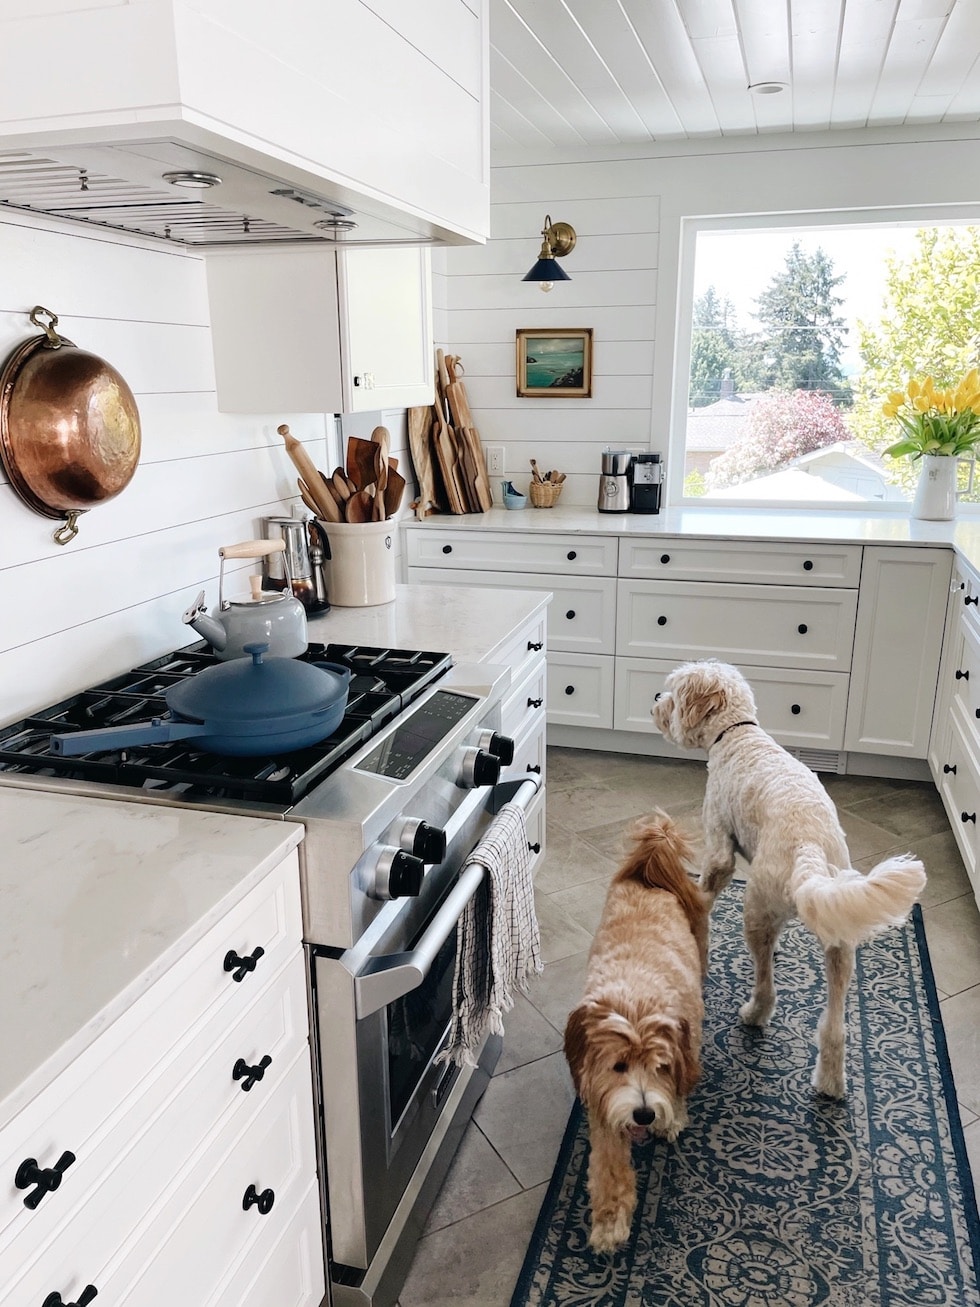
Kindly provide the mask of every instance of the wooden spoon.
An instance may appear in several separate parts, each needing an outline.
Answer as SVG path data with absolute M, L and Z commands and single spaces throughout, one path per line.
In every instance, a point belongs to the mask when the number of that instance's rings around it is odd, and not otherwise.
M 374 502 L 373 498 L 366 489 L 361 489 L 351 496 L 346 502 L 346 519 L 348 523 L 364 523 L 373 520 L 374 508 Z

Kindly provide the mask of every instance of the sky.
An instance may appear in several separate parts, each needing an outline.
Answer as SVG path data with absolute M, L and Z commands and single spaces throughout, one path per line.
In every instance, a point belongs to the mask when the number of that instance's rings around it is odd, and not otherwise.
M 752 331 L 759 326 L 752 314 L 757 297 L 767 288 L 773 276 L 785 269 L 785 255 L 795 240 L 810 254 L 820 247 L 832 262 L 835 275 L 847 274 L 835 293 L 845 301 L 839 315 L 851 320 L 863 319 L 875 325 L 880 317 L 885 270 L 884 259 L 890 251 L 904 258 L 914 248 L 915 227 L 881 226 L 870 228 L 834 228 L 752 231 L 700 231 L 697 237 L 694 296 L 698 298 L 712 285 L 720 298 L 732 301 L 740 325 Z M 851 374 L 860 370 L 856 333 L 853 329 L 846 337 L 841 359 L 844 373 Z

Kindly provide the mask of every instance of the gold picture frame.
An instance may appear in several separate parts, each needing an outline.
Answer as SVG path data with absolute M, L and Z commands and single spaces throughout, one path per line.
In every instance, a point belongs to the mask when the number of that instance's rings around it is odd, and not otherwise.
M 592 391 L 593 328 L 537 328 L 516 330 L 517 366 L 517 397 L 590 398 Z

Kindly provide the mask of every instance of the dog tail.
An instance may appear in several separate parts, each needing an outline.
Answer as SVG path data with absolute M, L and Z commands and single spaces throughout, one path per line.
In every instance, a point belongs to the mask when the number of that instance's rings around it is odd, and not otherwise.
M 818 937 L 825 946 L 844 944 L 854 946 L 890 927 L 902 924 L 925 886 L 926 876 L 922 862 L 908 854 L 889 857 L 864 874 L 854 868 L 831 868 L 818 845 L 803 845 L 797 852 L 792 884 L 794 900 L 799 917 Z
M 693 854 L 688 838 L 664 812 L 657 810 L 634 829 L 632 846 L 615 877 L 615 881 L 636 880 L 648 888 L 667 891 L 677 898 L 687 917 L 702 952 L 702 971 L 706 970 L 706 954 L 708 898 L 688 873 Z

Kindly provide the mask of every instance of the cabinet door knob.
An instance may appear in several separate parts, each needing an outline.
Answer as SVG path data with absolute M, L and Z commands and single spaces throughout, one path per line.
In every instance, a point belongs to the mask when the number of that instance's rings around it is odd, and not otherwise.
M 543 703 L 543 698 L 529 698 L 526 705 L 530 708 L 539 708 Z
M 660 560 L 661 564 L 665 565 L 670 562 L 671 556 L 665 553 L 660 556 Z
M 950 764 L 946 763 L 948 764 L 944 764 L 943 769 L 944 774 L 951 774 L 955 775 L 957 771 L 957 766 L 954 764 Z
M 95 1286 L 89 1284 L 81 1293 L 76 1303 L 65 1303 L 58 1291 L 52 1292 L 44 1300 L 42 1307 L 86 1307 L 98 1294 Z
M 964 600 L 965 605 L 973 604 L 977 606 L 980 601 L 980 595 L 967 595 Z
M 442 552 L 447 555 L 452 553 L 452 546 L 447 544 L 447 545 L 442 546 Z
M 663 615 L 659 615 L 657 619 L 657 623 L 660 627 L 667 625 L 667 617 Z
M 242 1080 L 241 1089 L 245 1092 L 249 1092 L 255 1083 L 263 1079 L 266 1070 L 271 1064 L 272 1060 L 270 1055 L 265 1055 L 258 1065 L 250 1067 L 243 1058 L 239 1058 L 233 1067 L 232 1076 L 234 1081 Z
M 541 848 L 540 842 L 533 843 L 529 843 L 528 846 L 529 851 L 535 854 L 539 853 Z
M 566 685 L 564 692 L 566 696 L 572 696 L 575 692 L 575 687 L 572 685 Z
M 797 704 L 791 704 L 791 713 L 794 715 L 799 715 L 802 710 L 801 705 Z
M 254 1184 L 250 1184 L 244 1194 L 242 1204 L 243 1210 L 247 1210 L 254 1205 L 262 1215 L 268 1214 L 274 1205 L 275 1195 L 273 1189 L 266 1189 L 260 1195 L 257 1191 Z
M 803 569 L 806 571 L 812 571 L 814 566 L 813 560 L 806 559 L 803 563 Z
M 238 955 L 234 950 L 229 950 L 224 957 L 223 967 L 226 972 L 233 972 L 233 980 L 240 983 L 247 974 L 255 970 L 256 965 L 266 951 L 261 947 L 257 947 L 251 954 L 243 957 Z
M 969 680 L 969 669 L 964 670 L 958 669 L 955 672 L 955 680 Z
M 574 550 L 572 550 L 567 553 L 567 557 L 568 561 L 574 561 L 577 557 L 577 552 Z
M 24 1206 L 31 1210 L 36 1209 L 47 1193 L 55 1191 L 60 1185 L 65 1171 L 75 1162 L 76 1158 L 72 1152 L 65 1151 L 52 1168 L 40 1168 L 35 1158 L 27 1158 L 22 1161 L 15 1174 L 14 1183 L 19 1190 L 36 1186 L 23 1200 Z
M 961 820 L 964 824 L 968 822 L 972 822 L 976 825 L 976 813 L 961 812 Z
M 807 624 L 803 623 L 798 625 L 798 632 L 801 634 L 806 634 L 808 630 Z
M 566 613 L 566 620 L 573 620 L 576 615 L 575 610 L 569 609 Z
M 529 640 L 527 646 L 528 651 L 540 651 L 543 647 L 543 641 L 534 642 Z
M 533 765 L 529 764 L 526 769 L 528 773 L 532 773 L 541 774 L 541 766 L 537 764 Z

